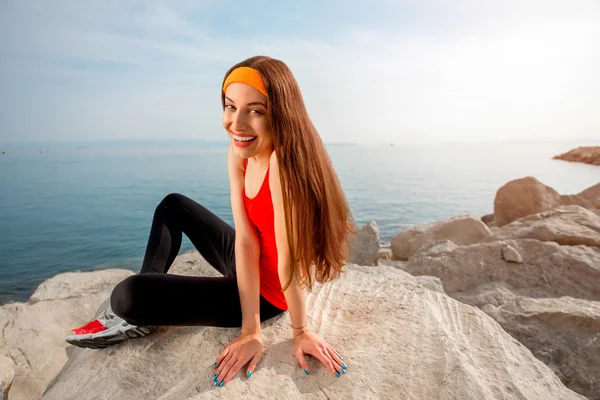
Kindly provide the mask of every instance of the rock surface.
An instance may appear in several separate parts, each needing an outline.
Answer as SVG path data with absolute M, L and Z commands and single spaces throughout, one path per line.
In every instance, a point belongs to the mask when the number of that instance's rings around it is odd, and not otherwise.
M 310 374 L 304 375 L 293 353 L 288 313 L 263 325 L 263 336 L 267 349 L 252 378 L 238 376 L 222 388 L 212 386 L 212 362 L 222 348 L 238 334 L 239 330 L 204 327 L 162 327 L 154 335 L 120 344 L 103 350 L 75 349 L 68 362 L 44 395 L 44 400 L 89 398 L 102 399 L 201 399 L 224 398 L 269 399 L 345 399 L 349 398 L 480 399 L 496 398 L 517 399 L 584 399 L 562 385 L 554 373 L 484 313 L 476 308 L 457 302 L 444 294 L 427 288 L 427 284 L 437 285 L 429 278 L 418 279 L 395 268 L 351 266 L 341 279 L 315 288 L 306 298 L 310 327 L 341 352 L 348 367 L 348 373 L 337 378 L 330 375 L 322 364 L 309 356 Z
M 525 216 L 552 209 L 560 204 L 560 194 L 550 187 L 545 185 L 532 177 L 526 177 L 520 179 L 514 180 L 507 183 L 498 189 L 494 201 L 494 220 L 497 226 L 501 227 L 517 219 Z
M 551 367 L 568 387 L 592 399 L 600 398 L 600 363 L 596 362 L 600 350 L 600 247 L 584 246 L 562 246 L 554 242 L 545 242 L 533 239 L 519 239 L 494 241 L 459 247 L 448 253 L 434 255 L 425 253 L 414 257 L 404 263 L 397 263 L 398 267 L 414 275 L 429 275 L 437 277 L 441 280 L 446 293 L 462 302 L 479 307 L 499 322 L 503 328 L 528 347 L 534 355 Z M 521 256 L 521 263 L 508 262 L 505 258 L 507 248 L 511 248 Z
M 15 362 L 15 375 L 10 393 L 10 400 L 20 400 L 39 399 L 50 380 L 63 368 L 69 354 L 76 348 L 63 341 L 70 329 L 83 325 L 93 318 L 98 307 L 109 297 L 113 287 L 122 280 L 135 272 L 119 269 L 109 269 L 91 272 L 75 272 L 59 274 L 41 284 L 26 303 L 9 303 L 0 307 L 0 327 L 3 327 L 0 339 L 0 355 L 5 355 Z M 203 275 L 212 276 L 221 276 L 218 272 L 211 267 L 195 253 L 184 253 L 179 256 L 169 272 L 181 275 L 198 275 L 198 268 L 202 268 Z
M 379 229 L 375 221 L 371 221 L 359 229 L 358 229 L 350 242 L 350 263 L 361 265 L 374 265 L 377 259 L 378 253 L 381 247 L 380 242 L 380 234 Z
M 594 204 L 598 204 L 600 201 L 600 182 L 599 184 L 589 187 L 577 195 L 587 200 L 591 203 Z
M 399 260 L 407 260 L 417 252 L 424 246 L 439 241 L 449 240 L 458 245 L 464 245 L 476 243 L 481 241 L 491 234 L 490 229 L 479 219 L 472 216 L 457 216 L 441 221 L 426 224 L 422 224 L 405 230 L 394 237 L 391 242 L 391 247 L 395 258 Z
M 0 355 L 4 355 L 12 359 L 15 365 L 15 374 L 10 394 L 10 400 L 23 400 L 38 399 L 48 383 L 60 370 L 67 360 L 65 337 L 69 329 L 80 326 L 88 321 L 98 306 L 110 293 L 113 286 L 132 273 L 132 271 L 109 269 L 103 271 L 60 274 L 43 283 L 27 303 L 9 303 L 0 307 L 0 325 L 2 332 L 0 339 Z
M 569 161 L 574 162 L 578 162 L 595 165 L 600 165 L 600 146 L 592 146 L 588 147 L 582 146 L 565 153 L 552 157 L 555 159 Z
M 495 225 L 500 227 L 520 218 L 530 215 L 550 210 L 559 206 L 577 205 L 589 209 L 594 209 L 600 201 L 600 184 L 591 187 L 576 195 L 561 195 L 552 188 L 543 184 L 533 177 L 526 177 L 508 182 L 497 191 L 494 202 L 494 219 Z
M 502 247 L 502 257 L 505 261 L 510 262 L 521 264 L 523 261 L 523 259 L 519 252 L 511 246 L 510 245 L 506 245 Z
M 507 239 L 534 239 L 542 241 L 552 241 L 560 244 L 573 246 L 582 245 L 600 247 L 600 216 L 593 212 L 582 207 L 573 205 L 574 206 L 562 206 L 543 212 L 521 218 L 494 231 L 485 241 L 493 241 Z
M 14 378 L 15 372 L 15 367 L 14 363 L 12 359 L 8 357 L 0 355 L 0 400 L 8 400 L 8 396 Z

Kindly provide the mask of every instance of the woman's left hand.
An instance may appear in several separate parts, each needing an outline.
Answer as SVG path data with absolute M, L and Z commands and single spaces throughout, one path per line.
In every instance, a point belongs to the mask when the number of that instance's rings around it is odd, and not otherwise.
M 340 377 L 339 376 L 346 373 L 347 366 L 343 361 L 343 357 L 331 346 L 327 344 L 324 340 L 314 333 L 307 331 L 294 338 L 294 346 L 295 354 L 299 361 L 301 366 L 306 374 L 309 374 L 308 364 L 304 356 L 305 354 L 309 354 L 320 360 L 326 367 L 332 375 Z

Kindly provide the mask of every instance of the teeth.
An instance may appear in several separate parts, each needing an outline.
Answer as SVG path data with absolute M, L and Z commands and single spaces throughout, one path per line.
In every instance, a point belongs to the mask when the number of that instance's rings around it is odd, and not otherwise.
M 256 137 L 242 137 L 234 135 L 234 139 L 238 141 L 247 142 L 256 139 Z

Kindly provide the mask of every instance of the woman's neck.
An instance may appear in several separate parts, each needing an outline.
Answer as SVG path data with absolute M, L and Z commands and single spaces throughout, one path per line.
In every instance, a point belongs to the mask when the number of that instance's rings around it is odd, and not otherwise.
M 253 161 L 258 164 L 261 168 L 261 169 L 265 169 L 269 166 L 270 162 L 270 158 L 273 151 L 273 149 L 269 149 L 268 151 L 264 151 L 252 157 Z

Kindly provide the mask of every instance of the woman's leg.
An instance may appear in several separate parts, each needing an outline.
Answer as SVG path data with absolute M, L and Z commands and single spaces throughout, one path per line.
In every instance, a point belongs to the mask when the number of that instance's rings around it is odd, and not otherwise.
M 154 215 L 147 246 L 140 274 L 152 272 L 167 273 L 179 252 L 183 233 L 188 237 L 203 257 L 216 269 L 224 275 L 235 275 L 235 253 L 234 249 L 235 237 L 235 229 L 201 205 L 182 194 L 170 193 L 157 206 Z
M 158 326 L 162 325 L 240 327 L 242 319 L 240 300 L 237 284 L 236 276 L 224 277 L 197 277 L 150 273 L 133 275 L 120 282 L 114 289 L 111 296 L 111 307 L 115 313 L 129 323 L 138 326 Z M 284 312 L 271 304 L 260 296 L 260 320 L 264 321 Z
M 166 196 L 156 208 L 146 252 L 140 274 L 128 277 L 114 288 L 111 297 L 111 309 L 121 318 L 133 325 L 142 326 L 177 325 L 191 325 L 233 327 L 241 326 L 241 307 L 236 278 L 235 261 L 235 230 L 230 226 L 198 203 L 181 194 L 172 193 Z M 181 245 L 182 233 L 186 234 L 204 258 L 214 267 L 225 276 L 216 278 L 181 276 L 166 273 L 169 269 L 178 253 Z M 283 312 L 260 296 L 261 321 L 271 318 Z

